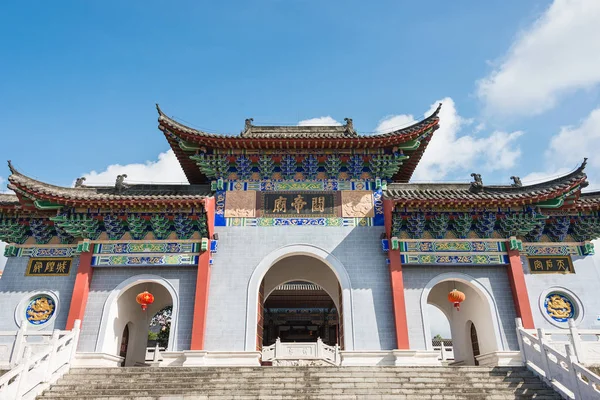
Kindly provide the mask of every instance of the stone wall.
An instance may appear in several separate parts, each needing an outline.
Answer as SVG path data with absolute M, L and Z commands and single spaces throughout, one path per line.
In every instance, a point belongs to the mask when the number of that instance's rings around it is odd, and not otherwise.
M 13 331 L 19 329 L 15 320 L 15 311 L 19 304 L 24 298 L 41 291 L 53 291 L 59 299 L 57 314 L 55 319 L 43 325 L 42 330 L 65 329 L 70 305 L 74 282 L 76 275 L 79 261 L 79 257 L 74 257 L 69 276 L 24 276 L 30 257 L 9 257 L 0 281 L 0 330 Z
M 79 351 L 88 352 L 95 351 L 104 305 L 111 291 L 115 289 L 120 283 L 136 275 L 147 274 L 160 276 L 170 282 L 179 296 L 178 337 L 178 349 L 172 350 L 186 350 L 190 348 L 197 269 L 193 267 L 170 267 L 166 268 L 142 267 L 117 267 L 111 268 L 104 267 L 100 268 L 94 268 L 92 280 L 79 343 Z
M 430 280 L 443 273 L 456 272 L 468 275 L 476 279 L 490 294 L 495 299 L 500 321 L 500 329 L 503 333 L 503 341 L 507 346 L 507 350 L 518 350 L 515 321 L 516 316 L 512 294 L 505 266 L 475 267 L 443 266 L 421 266 L 404 266 L 403 271 L 410 349 L 426 349 L 421 306 L 421 297 L 423 290 Z
M 219 236 L 219 246 L 211 271 L 206 338 L 205 336 L 206 350 L 244 350 L 247 315 L 246 308 L 249 281 L 254 270 L 267 255 L 277 249 L 290 244 L 307 244 L 316 246 L 332 254 L 343 264 L 350 278 L 352 289 L 354 333 L 354 350 L 386 350 L 395 348 L 395 333 L 388 265 L 379 240 L 383 227 L 321 227 L 299 226 L 278 226 L 276 227 L 216 227 L 215 231 Z

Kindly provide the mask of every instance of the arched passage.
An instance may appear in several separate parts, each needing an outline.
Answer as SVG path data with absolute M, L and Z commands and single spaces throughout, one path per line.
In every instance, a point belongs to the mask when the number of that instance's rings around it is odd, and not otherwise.
M 423 291 L 421 298 L 421 306 L 425 341 L 427 350 L 433 350 L 430 328 L 431 322 L 427 308 L 428 304 L 436 306 L 447 316 L 450 325 L 455 361 L 470 365 L 475 365 L 474 347 L 481 355 L 506 349 L 506 341 L 500 327 L 499 317 L 494 299 L 485 288 L 474 278 L 466 274 L 454 273 L 440 274 L 430 281 Z M 448 293 L 454 289 L 462 291 L 467 299 L 460 305 L 460 311 L 456 310 L 447 298 Z M 478 342 L 475 348 L 472 340 L 474 331 L 477 332 Z
M 179 304 L 177 293 L 170 283 L 163 278 L 153 275 L 139 275 L 130 278 L 118 285 L 109 295 L 104 305 L 100 328 L 95 351 L 116 355 L 120 355 L 124 329 L 128 326 L 128 336 L 126 366 L 144 363 L 150 320 L 156 313 L 166 306 L 171 305 L 173 309 L 168 349 L 176 350 L 177 319 Z M 155 300 L 144 312 L 136 301 L 137 294 L 146 290 L 154 295 Z
M 354 350 L 351 285 L 347 272 L 339 260 L 324 250 L 312 245 L 291 245 L 280 248 L 269 254 L 255 269 L 250 279 L 248 290 L 245 348 L 246 351 L 255 351 L 256 347 L 259 323 L 261 316 L 263 302 L 274 289 L 280 285 L 292 281 L 304 281 L 313 283 L 324 289 L 334 301 L 338 310 L 340 310 L 341 322 L 343 326 L 343 347 L 347 350 Z

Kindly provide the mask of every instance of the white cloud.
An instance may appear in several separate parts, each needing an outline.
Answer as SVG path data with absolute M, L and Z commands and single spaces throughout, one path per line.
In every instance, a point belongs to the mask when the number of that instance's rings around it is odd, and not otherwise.
M 420 181 L 440 180 L 451 174 L 487 171 L 505 170 L 513 167 L 521 154 L 520 148 L 514 143 L 524 133 L 520 131 L 510 132 L 495 131 L 488 136 L 477 137 L 475 133 L 479 134 L 483 127 L 480 123 L 473 129 L 474 135 L 458 135 L 463 130 L 473 124 L 473 120 L 462 118 L 457 112 L 454 101 L 450 97 L 440 100 L 443 104 L 439 115 L 440 119 L 440 127 L 434 134 L 415 172 L 413 179 Z M 437 107 L 439 102 L 435 102 L 425 116 L 430 115 Z
M 323 117 L 314 118 L 310 119 L 302 120 L 298 122 L 298 126 L 341 126 L 342 124 L 330 116 L 321 116 Z
M 159 183 L 187 183 L 187 179 L 173 151 L 171 149 L 158 155 L 158 160 L 124 165 L 117 164 L 109 165 L 103 172 L 92 171 L 83 175 L 86 178 L 85 185 L 114 185 L 117 175 L 124 174 L 128 175 L 125 182 L 136 183 L 148 183 L 152 182 Z
M 600 147 L 600 106 L 589 113 L 578 125 L 566 126 L 561 127 L 558 133 L 550 139 L 548 147 L 545 153 L 546 165 L 545 171 L 534 172 L 526 176 L 523 180 L 524 183 L 528 182 L 530 183 L 563 175 L 571 171 L 578 166 L 579 166 L 585 157 L 590 157 L 587 164 L 586 172 L 590 180 L 591 188 L 595 188 L 600 189 L 600 157 L 596 156 L 597 151 Z
M 378 126 L 374 129 L 376 134 L 391 132 L 395 130 L 403 128 L 415 123 L 416 121 L 412 115 L 399 114 L 401 115 L 393 115 L 385 117 L 379 121 Z
M 590 88 L 600 82 L 600 26 L 600 0 L 555 0 L 545 12 L 527 29 L 517 37 L 501 63 L 490 75 L 478 82 L 477 94 L 484 102 L 489 112 L 522 115 L 535 115 L 552 108 L 562 95 L 576 90 Z

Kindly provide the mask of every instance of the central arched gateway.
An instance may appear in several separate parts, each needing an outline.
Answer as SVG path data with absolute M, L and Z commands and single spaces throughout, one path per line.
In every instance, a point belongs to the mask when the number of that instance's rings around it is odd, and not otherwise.
M 262 304 L 269 294 L 282 284 L 295 281 L 301 281 L 310 282 L 320 287 L 330 296 L 339 312 L 340 324 L 340 339 L 342 347 L 346 350 L 354 350 L 354 333 L 352 313 L 352 297 L 350 280 L 346 271 L 341 262 L 331 254 L 315 246 L 302 244 L 285 246 L 270 253 L 255 269 L 250 279 L 248 290 L 245 347 L 245 351 L 255 351 L 257 347 L 257 337 L 262 336 L 260 331 L 262 324 Z

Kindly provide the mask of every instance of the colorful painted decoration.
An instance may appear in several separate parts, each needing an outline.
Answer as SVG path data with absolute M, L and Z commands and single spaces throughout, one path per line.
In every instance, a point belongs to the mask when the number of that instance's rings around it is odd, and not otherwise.
M 44 324 L 49 321 L 54 314 L 56 308 L 54 300 L 50 297 L 46 295 L 40 295 L 31 299 L 27 306 L 26 311 L 25 309 L 27 321 L 33 325 L 40 325 Z
M 458 312 L 460 309 L 460 303 L 462 303 L 466 298 L 465 294 L 463 292 L 456 290 L 458 289 L 454 289 L 448 294 L 448 298 L 449 302 L 453 303 L 453 305 L 456 309 Z
M 547 313 L 554 321 L 561 322 L 566 322 L 571 319 L 575 317 L 575 307 L 571 299 L 563 294 L 554 292 L 547 295 L 544 302 L 544 307 Z
M 143 291 L 145 292 L 139 293 L 136 297 L 136 301 L 140 304 L 143 311 L 147 309 L 148 305 L 151 305 L 154 301 L 154 296 L 150 293 L 147 291 Z

